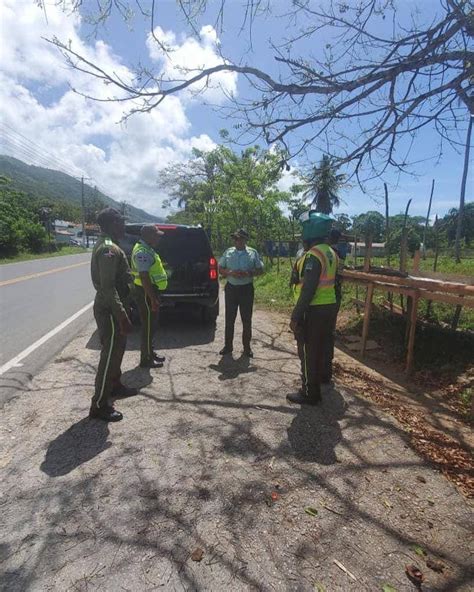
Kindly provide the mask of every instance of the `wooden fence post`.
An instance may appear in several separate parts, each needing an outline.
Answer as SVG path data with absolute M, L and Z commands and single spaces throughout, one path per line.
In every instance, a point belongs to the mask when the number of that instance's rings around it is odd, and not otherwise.
M 412 297 L 410 297 L 411 303 L 411 307 L 409 321 L 409 333 L 407 351 L 406 371 L 408 375 L 412 372 L 413 368 L 414 348 L 416 331 L 417 317 L 417 312 L 419 296 L 418 291 L 415 291 Z
M 361 348 L 361 356 L 364 357 L 365 353 L 367 340 L 368 336 L 370 319 L 371 315 L 374 286 L 373 281 L 368 284 L 367 290 L 364 311 L 364 315 L 362 335 Z

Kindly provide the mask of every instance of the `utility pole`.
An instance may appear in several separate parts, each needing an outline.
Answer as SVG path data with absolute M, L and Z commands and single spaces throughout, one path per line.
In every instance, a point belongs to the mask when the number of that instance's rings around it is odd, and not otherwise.
M 83 246 L 87 246 L 85 244 L 85 209 L 84 188 L 84 178 L 82 175 L 81 180 L 81 196 L 82 218 L 82 242 Z

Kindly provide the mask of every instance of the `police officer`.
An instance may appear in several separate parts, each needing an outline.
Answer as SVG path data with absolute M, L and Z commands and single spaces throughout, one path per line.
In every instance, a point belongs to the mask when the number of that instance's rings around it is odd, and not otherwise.
M 110 399 L 136 395 L 138 391 L 121 384 L 121 366 L 126 344 L 126 336 L 132 328 L 126 309 L 126 303 L 130 293 L 129 285 L 132 280 L 130 270 L 126 256 L 118 244 L 118 240 L 124 236 L 125 229 L 124 220 L 118 211 L 112 208 L 106 208 L 99 213 L 97 220 L 102 232 L 94 247 L 91 260 L 91 275 L 96 294 L 94 304 L 94 315 L 96 320 L 101 343 L 101 353 L 95 381 L 95 392 L 92 399 L 89 417 L 115 422 L 124 418 L 114 407 Z
M 328 236 L 332 225 L 332 220 L 329 216 L 311 211 L 302 216 L 302 236 L 306 250 L 297 262 L 297 269 L 299 280 L 294 287 L 295 305 L 291 318 L 290 327 L 297 341 L 302 373 L 302 389 L 296 394 L 291 394 L 286 397 L 290 402 L 303 404 L 316 405 L 321 401 L 321 384 L 329 380 L 325 375 L 331 354 L 337 311 L 335 288 L 335 281 L 338 263 L 337 255 L 327 243 Z
M 153 349 L 153 336 L 158 319 L 159 301 L 158 294 L 167 288 L 167 276 L 160 257 L 155 250 L 164 233 L 154 225 L 144 225 L 141 230 L 141 240 L 135 244 L 132 253 L 131 264 L 134 281 L 134 295 L 140 315 L 141 325 L 141 367 L 156 368 L 162 367 L 166 357 L 159 356 Z
M 251 349 L 252 319 L 254 296 L 253 278 L 263 273 L 263 264 L 257 251 L 245 245 L 250 235 L 243 229 L 239 229 L 231 235 L 234 241 L 234 246 L 226 250 L 219 261 L 219 271 L 221 276 L 227 279 L 225 290 L 225 341 L 224 348 L 220 351 L 220 355 L 230 354 L 233 350 L 234 327 L 237 313 L 239 309 L 243 327 L 242 339 L 243 343 L 243 354 L 250 358 L 254 357 Z

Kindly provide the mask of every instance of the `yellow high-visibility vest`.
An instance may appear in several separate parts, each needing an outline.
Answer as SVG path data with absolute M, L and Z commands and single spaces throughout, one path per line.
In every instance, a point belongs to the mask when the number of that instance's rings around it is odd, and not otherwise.
M 295 304 L 298 301 L 303 284 L 303 275 L 304 265 L 308 257 L 313 257 L 317 258 L 321 266 L 321 272 L 318 285 L 314 295 L 310 303 L 311 306 L 319 305 L 332 304 L 336 304 L 335 283 L 336 274 L 338 267 L 338 257 L 334 250 L 328 245 L 323 243 L 312 247 L 297 261 L 296 266 L 299 278 L 299 282 L 293 287 Z
M 131 269 L 135 285 L 142 286 L 142 282 L 137 268 L 136 259 L 137 254 L 141 252 L 145 252 L 153 257 L 154 261 L 148 272 L 150 277 L 151 283 L 158 287 L 160 291 L 167 289 L 168 280 L 166 272 L 164 268 L 160 256 L 150 247 L 140 242 L 135 244 L 132 252 L 131 261 Z

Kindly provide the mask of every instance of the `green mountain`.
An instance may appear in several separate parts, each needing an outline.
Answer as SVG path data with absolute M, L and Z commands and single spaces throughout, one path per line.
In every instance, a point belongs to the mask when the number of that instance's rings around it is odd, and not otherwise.
M 81 181 L 60 171 L 29 165 L 18 159 L 4 155 L 0 155 L 0 175 L 7 177 L 12 181 L 12 188 L 19 190 L 35 198 L 47 198 L 53 201 L 59 200 L 71 202 L 77 207 L 81 207 Z M 163 220 L 127 203 L 126 216 L 129 222 L 162 222 Z M 84 183 L 85 202 L 95 197 L 104 203 L 105 205 L 121 209 L 121 204 L 108 196 Z

